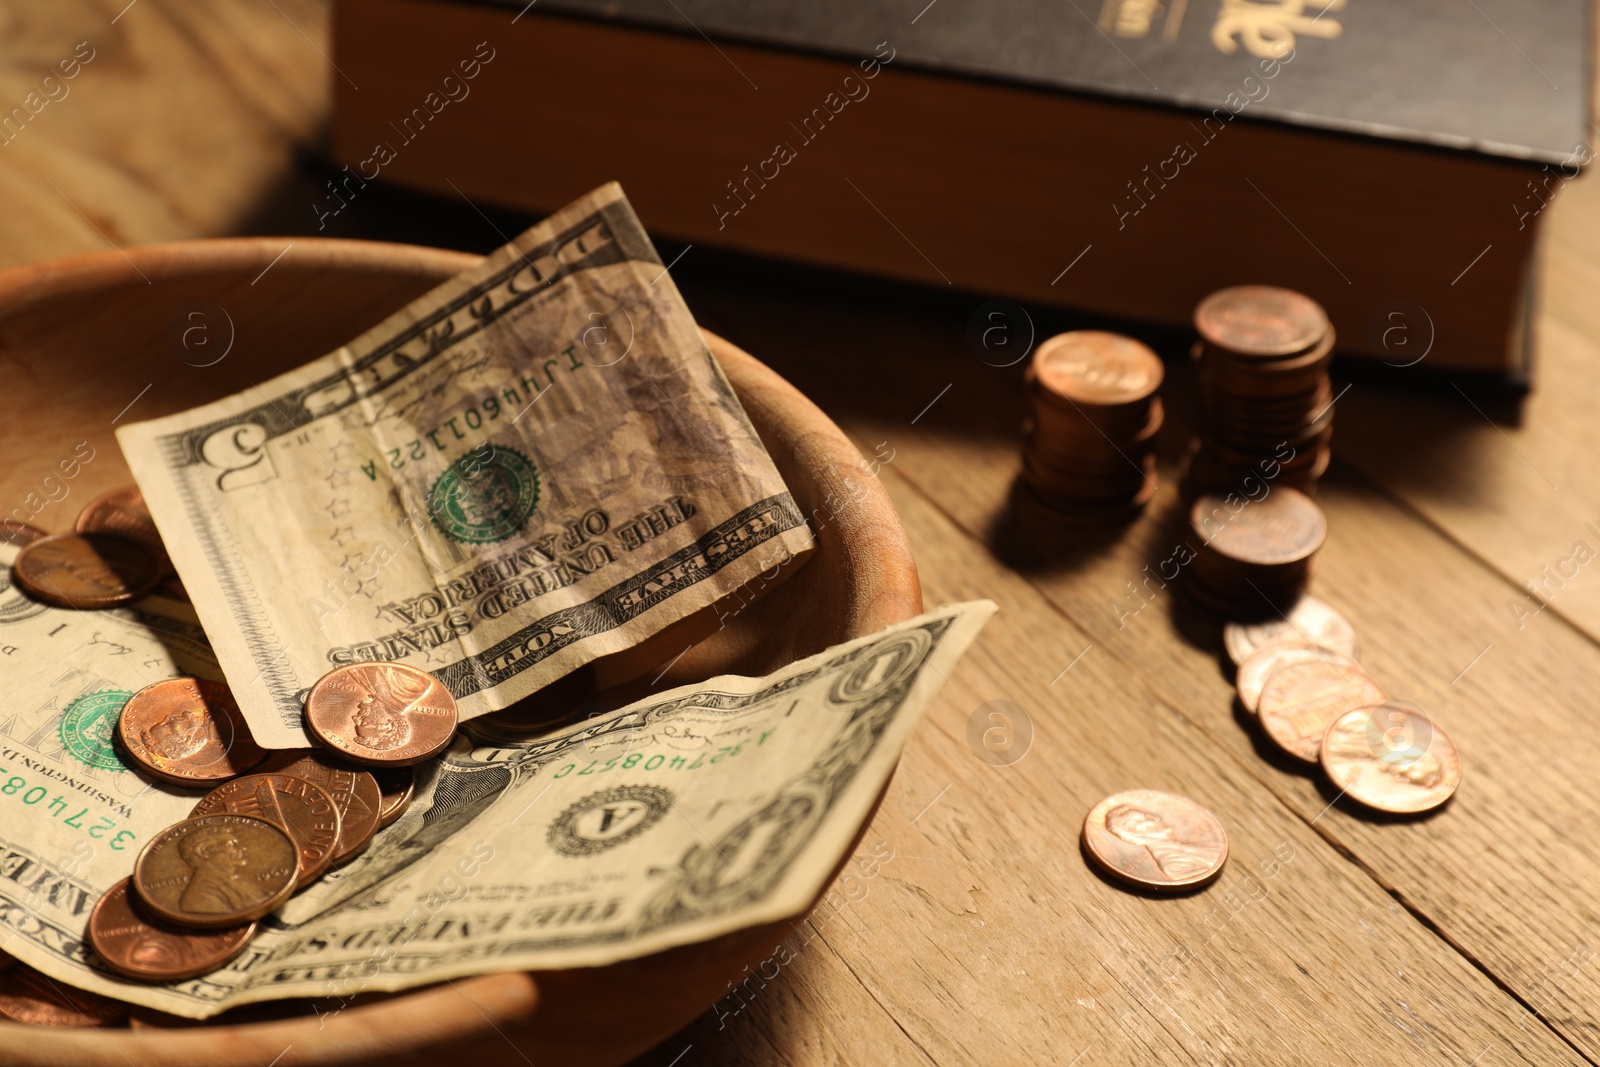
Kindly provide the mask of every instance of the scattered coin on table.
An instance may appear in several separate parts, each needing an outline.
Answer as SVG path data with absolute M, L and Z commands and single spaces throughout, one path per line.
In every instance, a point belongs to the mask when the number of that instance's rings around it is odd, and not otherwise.
M 1317 763 L 1323 736 L 1332 722 L 1348 711 L 1380 703 L 1389 699 L 1383 688 L 1352 660 L 1331 655 L 1290 664 L 1269 677 L 1263 686 L 1257 707 L 1258 718 L 1265 733 L 1283 751 L 1297 759 L 1310 763 Z
M 1261 647 L 1287 640 L 1307 643 L 1355 659 L 1359 659 L 1359 646 L 1353 626 L 1337 611 L 1321 600 L 1311 595 L 1303 595 L 1284 616 L 1257 623 L 1229 622 L 1224 628 L 1224 645 L 1231 660 L 1238 665 Z
M 100 960 L 110 969 L 128 978 L 154 982 L 175 982 L 213 972 L 241 954 L 255 932 L 256 922 L 225 929 L 210 931 L 187 930 L 167 924 L 148 916 L 131 891 L 131 879 L 125 878 L 103 894 L 92 910 L 87 927 L 88 938 Z
M 248 815 L 270 822 L 287 833 L 297 846 L 299 863 L 297 882 L 301 887 L 320 877 L 329 867 L 339 848 L 341 825 L 339 811 L 332 797 L 321 787 L 303 778 L 281 773 L 256 773 L 237 778 L 213 789 L 200 800 L 191 813 L 191 818 L 221 813 Z
M 362 852 L 370 843 L 381 822 L 383 800 L 382 791 L 373 773 L 363 769 L 339 765 L 331 754 L 298 750 L 276 752 L 260 766 L 259 771 L 281 773 L 305 779 L 325 790 L 334 801 L 340 817 L 339 843 L 332 859 L 332 866 L 339 866 Z
M 1107 873 L 1134 886 L 1156 890 L 1178 890 L 1196 887 L 1218 876 L 1228 855 L 1228 838 L 1218 817 L 1188 798 L 1154 790 L 1138 789 L 1113 794 L 1093 807 L 1085 819 L 1082 835 L 1087 854 Z
M 192 818 L 169 827 L 153 837 L 136 858 L 132 882 L 141 902 L 157 917 L 186 928 L 213 929 L 240 925 L 268 914 L 293 894 L 299 866 L 297 846 L 285 831 L 264 820 L 242 815 L 216 814 Z
M 1230 622 L 1222 628 L 1222 646 L 1227 649 L 1227 658 L 1241 665 L 1257 649 L 1287 641 L 1297 641 L 1359 660 L 1362 647 L 1355 638 L 1355 628 L 1347 618 L 1308 593 L 1295 601 L 1288 613 L 1263 622 Z
M 106 609 L 129 603 L 151 591 L 162 576 L 157 562 L 141 544 L 121 537 L 105 534 L 64 533 L 46 536 L 23 546 L 12 566 L 16 583 L 29 595 L 58 607 L 85 610 Z
M 149 551 L 164 576 L 170 577 L 175 571 L 141 491 L 135 486 L 126 486 L 106 493 L 87 504 L 77 517 L 74 528 L 77 533 L 100 533 L 116 535 L 139 543 Z
M 1431 718 L 1416 708 L 1396 701 L 1346 712 L 1330 725 L 1321 743 L 1320 762 L 1334 785 L 1345 795 L 1370 808 L 1394 814 L 1416 814 L 1437 808 L 1452 797 L 1463 777 L 1459 753 L 1451 739 Z
M 32 968 L 19 964 L 0 974 L 0 1018 L 35 1026 L 68 1027 L 100 1027 L 117 1023 L 128 1016 L 129 1006 L 121 1002 L 73 987 L 53 979 Z
M 1236 671 L 1236 687 L 1241 705 L 1249 712 L 1256 714 L 1262 689 L 1270 677 L 1291 664 L 1323 658 L 1334 654 L 1306 644 L 1294 643 L 1283 643 L 1262 647 L 1242 662 Z
M 455 734 L 459 716 L 453 696 L 432 674 L 399 662 L 361 662 L 335 668 L 314 683 L 306 699 L 305 718 L 309 732 L 322 744 L 354 762 L 377 766 L 401 766 L 419 763 L 445 750 Z
M 160 680 L 138 691 L 122 708 L 117 723 L 117 736 L 125 752 L 146 772 L 163 780 L 183 786 L 204 786 L 232 778 L 260 763 L 268 754 L 256 745 L 229 688 L 223 683 L 202 679 L 183 677 Z

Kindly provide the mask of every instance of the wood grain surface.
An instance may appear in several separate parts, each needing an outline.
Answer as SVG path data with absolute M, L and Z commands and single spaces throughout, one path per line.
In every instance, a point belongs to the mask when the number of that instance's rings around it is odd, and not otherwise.
M 1314 588 L 1355 622 L 1367 668 L 1394 696 L 1419 702 L 1452 733 L 1467 766 L 1459 796 L 1432 818 L 1386 821 L 1359 812 L 1310 773 L 1275 756 L 1235 705 L 1212 629 L 1174 612 L 1174 590 L 1146 577 L 1186 537 L 1169 483 L 1137 524 L 1111 535 L 1063 528 L 1013 504 L 1024 396 L 1019 368 L 986 367 L 964 343 L 976 299 L 727 262 L 692 248 L 674 269 L 698 318 L 793 381 L 853 436 L 897 506 L 919 562 L 927 603 L 989 595 L 1002 608 L 911 743 L 881 810 L 837 884 L 787 943 L 693 1025 L 643 1058 L 649 1064 L 846 1063 L 1600 1063 L 1600 710 L 1600 566 L 1578 561 L 1580 541 L 1600 560 L 1600 303 L 1600 187 L 1579 179 L 1546 208 L 1535 391 L 1521 407 L 1442 377 L 1419 389 L 1359 379 L 1340 400 L 1333 470 L 1320 495 L 1331 525 Z M 62 101 L 50 104 L 0 154 L 0 264 L 120 244 L 241 232 L 315 233 L 309 198 L 321 181 L 299 161 L 319 151 L 329 94 L 325 4 L 311 0 L 214 4 L 188 0 L 0 6 L 0 104 L 10 107 L 84 39 L 97 50 Z M 1147 898 L 1100 879 L 1078 852 L 1081 817 L 1105 793 L 1138 785 L 1182 792 L 1213 809 L 1229 829 L 1233 856 L 1218 883 L 1185 897 Z M 1192 420 L 1192 387 L 1180 359 L 1170 359 L 1161 474 L 1168 484 Z M 968 741 L 995 702 L 1032 741 L 1016 763 L 994 767 Z M 456 204 L 461 223 L 440 240 L 476 250 L 495 245 L 508 222 Z M 410 216 L 375 203 L 363 216 L 371 231 L 412 234 Z M 1041 330 L 1067 321 L 1037 309 Z M 524 1062 L 509 1040 L 503 1062 Z

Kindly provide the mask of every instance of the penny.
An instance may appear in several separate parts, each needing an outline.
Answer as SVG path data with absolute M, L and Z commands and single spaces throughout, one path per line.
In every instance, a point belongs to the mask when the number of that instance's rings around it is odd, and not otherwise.
M 1228 856 L 1228 838 L 1220 821 L 1211 812 L 1185 797 L 1153 790 L 1139 789 L 1116 793 L 1094 806 L 1085 819 L 1082 835 L 1087 854 L 1108 874 L 1134 885 L 1155 890 L 1187 889 L 1202 884 L 1218 876 Z
M 127 486 L 103 494 L 86 505 L 77 518 L 73 529 L 80 533 L 103 533 L 117 535 L 137 542 L 148 550 L 165 576 L 173 575 L 175 571 L 141 491 L 135 486 Z
M 1290 756 L 1311 763 L 1317 763 L 1323 737 L 1331 723 L 1349 711 L 1382 703 L 1388 699 L 1382 688 L 1354 662 L 1343 657 L 1331 656 L 1288 665 L 1267 679 L 1258 701 L 1257 713 L 1262 726 L 1269 738 Z
M 1335 786 L 1352 799 L 1375 810 L 1399 814 L 1414 814 L 1431 810 L 1445 803 L 1457 790 L 1463 774 L 1459 752 L 1447 734 L 1420 709 L 1396 701 L 1348 711 L 1330 725 L 1321 743 L 1320 762 Z
M 203 786 L 235 777 L 261 762 L 267 754 L 257 746 L 227 685 L 209 680 L 184 677 L 161 680 L 138 691 L 124 704 L 117 722 L 117 736 L 127 754 L 143 769 L 155 777 L 180 785 Z
M 243 815 L 215 814 L 189 819 L 169 827 L 154 836 L 136 858 L 132 882 L 140 900 L 154 916 L 187 928 L 210 929 L 236 926 L 264 916 L 284 902 L 295 889 L 299 852 L 289 835 L 268 821 Z
M 1296 354 L 1316 344 L 1329 331 L 1329 320 L 1320 305 L 1304 295 L 1282 288 L 1258 285 L 1244 285 L 1218 290 L 1202 300 L 1195 310 L 1196 330 L 1206 342 L 1242 355 L 1265 357 L 1281 357 Z
M 1228 655 L 1237 666 L 1263 646 L 1289 641 L 1311 644 L 1353 659 L 1358 659 L 1359 648 L 1353 627 L 1340 613 L 1318 598 L 1307 595 L 1301 597 L 1284 618 L 1256 624 L 1229 623 L 1224 630 L 1224 642 Z
M 306 701 L 305 721 L 315 739 L 350 760 L 376 766 L 401 766 L 419 763 L 443 751 L 457 731 L 458 715 L 454 697 L 432 674 L 404 664 L 388 662 L 364 662 L 338 667 L 324 675 L 312 687 Z
M 22 521 L 11 519 L 0 519 L 0 544 L 7 544 L 21 547 L 47 536 L 47 531 Z
M 1297 641 L 1293 644 L 1282 643 L 1263 646 L 1239 665 L 1236 678 L 1236 686 L 1241 705 L 1254 714 L 1257 710 L 1262 689 L 1270 677 L 1291 664 L 1336 656 L 1336 654 Z
M 1326 518 L 1321 508 L 1302 492 L 1280 485 L 1263 498 L 1233 509 L 1219 496 L 1208 494 L 1197 499 L 1191 511 L 1191 523 L 1208 547 L 1233 561 L 1258 566 L 1281 566 L 1309 559 L 1322 545 L 1327 533 Z
M 124 878 L 102 895 L 91 912 L 87 928 L 88 938 L 100 960 L 110 969 L 126 977 L 153 982 L 175 982 L 211 973 L 237 957 L 249 943 L 258 925 L 253 922 L 224 930 L 196 931 L 177 928 L 149 917 L 130 890 L 130 879 Z
M 353 858 L 367 847 L 379 827 L 382 809 L 382 794 L 376 778 L 370 771 L 340 766 L 332 755 L 294 750 L 275 753 L 258 769 L 262 772 L 279 773 L 301 778 L 321 787 L 332 798 L 339 813 L 341 826 L 338 846 L 332 858 L 332 866 L 338 866 Z
M 78 989 L 53 979 L 30 967 L 18 965 L 0 975 L 0 1017 L 28 1025 L 61 1027 L 104 1026 L 119 1022 L 128 1015 L 128 1006 L 116 1000 Z
M 104 609 L 126 604 L 149 592 L 161 578 L 160 567 L 147 550 L 135 541 L 107 534 L 64 533 L 46 536 L 23 547 L 12 565 L 17 584 L 33 597 L 55 606 L 73 609 Z
M 379 784 L 381 799 L 378 828 L 388 826 L 401 817 L 410 805 L 414 795 L 416 782 L 414 769 L 408 767 L 375 769 L 372 773 Z
M 1134 404 L 1147 398 L 1159 388 L 1164 376 L 1164 367 L 1159 357 L 1146 346 L 1131 338 L 1104 331 L 1085 330 L 1060 334 L 1045 341 L 1036 351 L 1032 365 L 1038 382 L 1051 392 L 1072 402 L 1103 406 Z
M 334 800 L 323 788 L 305 779 L 282 773 L 257 773 L 238 778 L 217 787 L 204 796 L 190 813 L 191 818 L 224 812 L 252 816 L 272 823 L 287 833 L 297 846 L 299 862 L 297 881 L 299 886 L 308 885 L 328 869 L 339 847 L 341 824 L 339 812 Z

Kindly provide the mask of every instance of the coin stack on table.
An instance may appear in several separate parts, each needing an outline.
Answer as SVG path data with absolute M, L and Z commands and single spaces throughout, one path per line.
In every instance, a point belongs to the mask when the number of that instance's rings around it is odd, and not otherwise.
M 1153 446 L 1164 415 L 1157 392 L 1165 374 L 1162 363 L 1152 350 L 1131 338 L 1103 331 L 1076 331 L 1053 336 L 1038 347 L 1028 368 L 1032 413 L 1024 451 L 1023 480 L 1044 503 L 1058 511 L 1090 518 L 1133 518 L 1155 492 L 1156 480 Z
M 1220 290 L 1203 299 L 1195 310 L 1195 325 L 1200 337 L 1194 348 L 1204 423 L 1189 464 L 1188 485 L 1191 492 L 1249 491 L 1252 484 L 1288 485 L 1311 493 L 1329 461 L 1334 399 L 1328 372 L 1336 337 L 1325 311 L 1312 299 L 1288 289 L 1251 285 Z
M 1230 623 L 1224 630 L 1225 649 L 1237 668 L 1236 682 L 1240 705 L 1256 717 L 1263 734 L 1289 758 L 1321 768 L 1341 796 L 1389 814 L 1416 814 L 1439 808 L 1453 795 L 1463 776 L 1460 754 L 1445 731 L 1416 705 L 1390 699 L 1382 687 L 1357 662 L 1358 649 L 1353 628 L 1337 611 L 1315 597 L 1305 596 L 1281 618 L 1259 624 Z
M 1193 601 L 1227 620 L 1276 619 L 1300 598 L 1309 582 L 1314 558 L 1327 536 L 1327 521 L 1320 507 L 1302 492 L 1278 486 L 1259 499 L 1242 501 L 1214 494 L 1200 495 L 1191 506 L 1190 524 L 1200 543 L 1182 586 Z

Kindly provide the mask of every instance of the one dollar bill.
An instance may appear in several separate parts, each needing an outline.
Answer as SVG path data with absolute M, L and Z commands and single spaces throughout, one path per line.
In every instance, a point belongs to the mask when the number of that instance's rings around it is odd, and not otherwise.
M 818 896 L 886 783 L 910 732 L 995 607 L 984 601 L 947 607 L 802 660 L 764 678 L 721 677 L 654 696 L 534 740 L 502 740 L 472 723 L 441 758 L 421 767 L 413 805 L 356 860 L 324 877 L 267 919 L 242 957 L 206 977 L 164 986 L 125 982 L 102 970 L 76 935 L 94 898 L 131 869 L 133 852 L 71 876 L 59 869 L 61 841 L 33 822 L 6 823 L 11 853 L 32 857 L 31 885 L 55 887 L 31 916 L 16 905 L 22 886 L 0 879 L 9 952 L 60 981 L 160 1010 L 200 1019 L 246 1003 L 291 997 L 324 998 L 329 1011 L 361 992 L 397 990 L 473 973 L 604 965 L 800 914 Z M 166 805 L 135 806 L 129 826 L 144 840 L 178 816 Z
M 626 650 L 811 549 L 811 533 L 622 192 L 614 183 L 584 197 L 333 353 L 234 396 L 179 414 L 121 428 L 118 439 L 257 742 L 270 749 L 308 746 L 301 720 L 304 693 L 329 668 L 358 660 L 399 660 L 432 672 L 451 690 L 465 719 L 505 707 L 581 665 Z
M 66 611 L 26 598 L 11 584 L 10 569 L 18 548 L 0 544 L 0 675 L 5 683 L 5 703 L 0 715 L 0 950 L 57 967 L 60 978 L 85 973 L 84 929 L 90 910 L 103 891 L 130 873 L 135 858 L 153 833 L 187 816 L 195 797 L 146 780 L 126 765 L 112 740 L 121 708 L 134 692 L 153 682 L 185 674 L 220 679 L 220 671 L 194 615 L 177 602 L 167 602 L 161 614 L 149 613 L 151 597 L 136 606 L 109 611 Z

